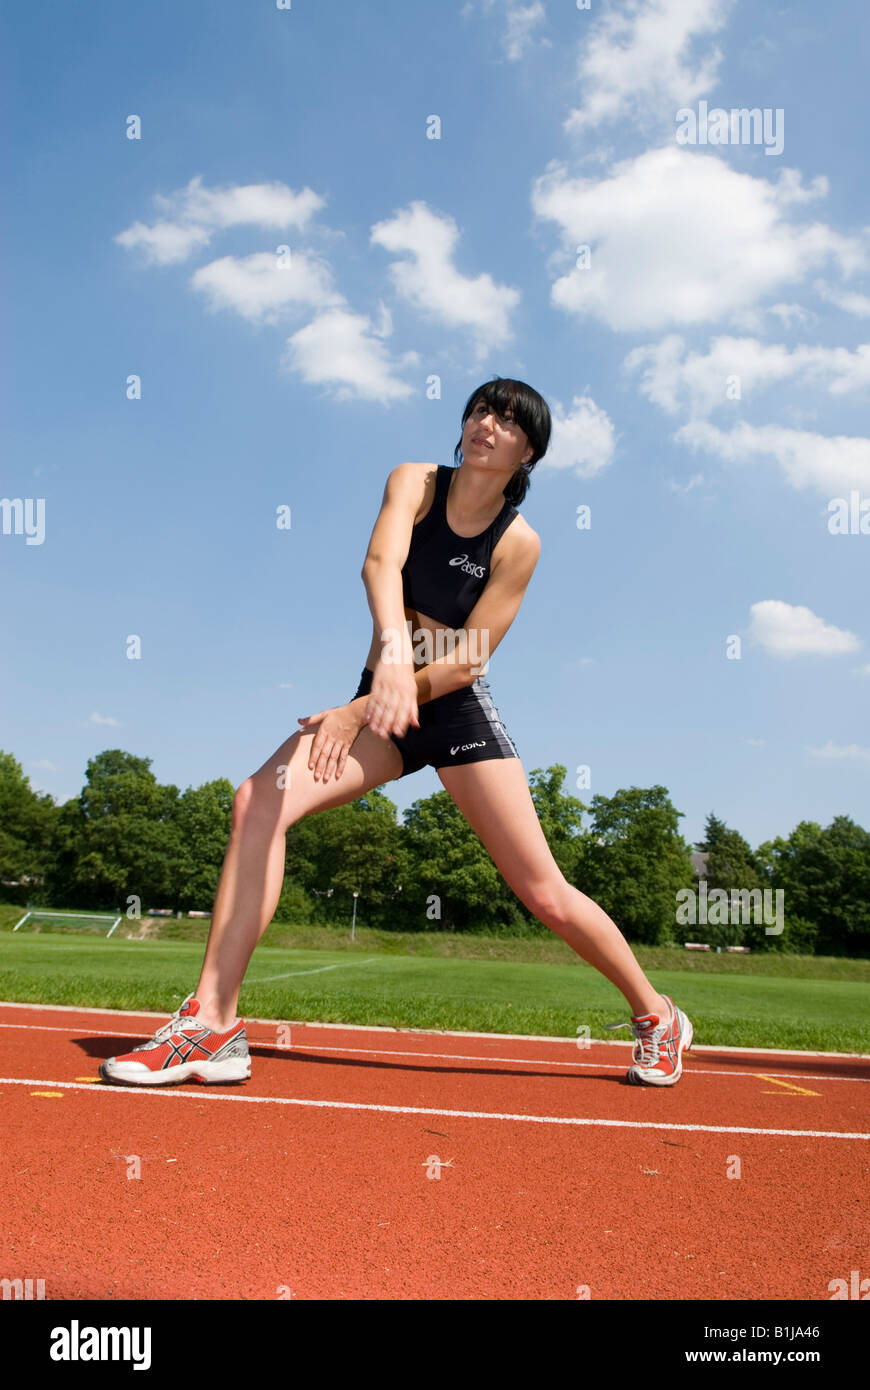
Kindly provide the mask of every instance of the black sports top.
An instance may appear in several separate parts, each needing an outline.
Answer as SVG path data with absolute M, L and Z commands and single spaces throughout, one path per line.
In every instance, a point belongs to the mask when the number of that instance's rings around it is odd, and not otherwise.
M 435 496 L 428 512 L 413 528 L 409 552 L 402 570 L 404 605 L 454 629 L 462 627 L 488 581 L 491 555 L 497 542 L 519 512 L 506 498 L 500 512 L 484 532 L 469 538 L 457 536 L 449 527 L 446 518 L 446 500 L 451 477 L 456 470 L 450 466 L 438 465 Z

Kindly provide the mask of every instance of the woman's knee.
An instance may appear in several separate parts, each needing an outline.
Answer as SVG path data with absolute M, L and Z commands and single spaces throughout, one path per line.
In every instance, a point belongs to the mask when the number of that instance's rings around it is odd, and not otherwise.
M 521 895 L 522 899 L 526 906 L 538 920 L 550 927 L 556 928 L 566 923 L 570 915 L 570 901 L 571 887 L 562 875 L 529 884 Z
M 255 793 L 255 785 L 253 777 L 247 777 L 235 791 L 232 806 L 232 830 L 235 831 L 241 828 L 247 817 L 253 805 Z
M 259 824 L 274 828 L 288 819 L 292 820 L 289 792 L 289 769 L 274 768 L 267 771 L 263 770 L 245 779 L 235 792 L 232 809 L 232 830 L 236 831 L 244 827 Z

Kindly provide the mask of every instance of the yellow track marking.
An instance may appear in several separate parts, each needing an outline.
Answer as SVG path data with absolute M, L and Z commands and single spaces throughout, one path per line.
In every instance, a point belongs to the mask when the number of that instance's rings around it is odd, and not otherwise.
M 793 1093 L 812 1096 L 818 1096 L 822 1093 L 798 1086 L 793 1083 L 781 1080 L 777 1078 L 763 1074 L 753 1074 L 757 1077 L 771 1082 L 776 1086 L 780 1086 Z M 778 1094 L 778 1092 L 772 1091 L 765 1091 L 764 1094 Z

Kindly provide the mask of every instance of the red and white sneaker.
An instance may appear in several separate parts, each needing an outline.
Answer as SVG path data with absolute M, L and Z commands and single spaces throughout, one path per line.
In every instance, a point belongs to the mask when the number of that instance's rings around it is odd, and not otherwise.
M 167 1024 L 158 1029 L 152 1038 L 126 1054 L 106 1059 L 98 1069 L 103 1081 L 151 1086 L 194 1080 L 206 1083 L 227 1083 L 248 1079 L 251 1073 L 250 1056 L 245 1025 L 240 1019 L 227 1032 L 217 1033 L 197 1021 L 201 1003 L 190 994 Z
M 671 1007 L 672 1016 L 668 1022 L 662 1022 L 659 1015 L 632 1016 L 630 1022 L 606 1025 L 610 1030 L 630 1026 L 636 1040 L 633 1055 L 633 1064 L 625 1075 L 629 1083 L 659 1086 L 674 1085 L 682 1076 L 682 1053 L 690 1050 L 693 1039 L 693 1027 L 689 1019 L 667 996 L 663 996 Z

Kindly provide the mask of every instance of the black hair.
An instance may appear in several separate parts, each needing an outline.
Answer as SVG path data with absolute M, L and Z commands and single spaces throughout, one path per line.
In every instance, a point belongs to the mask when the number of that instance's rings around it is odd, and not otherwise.
M 516 507 L 524 500 L 529 487 L 531 473 L 536 464 L 545 454 L 549 445 L 551 430 L 551 415 L 548 405 L 541 395 L 525 382 L 496 376 L 476 389 L 468 399 L 462 418 L 462 429 L 478 403 L 481 399 L 502 417 L 510 410 L 516 422 L 525 433 L 533 450 L 532 458 L 518 468 L 504 489 L 503 496 Z M 454 462 L 459 465 L 461 457 L 461 437 L 454 451 Z

